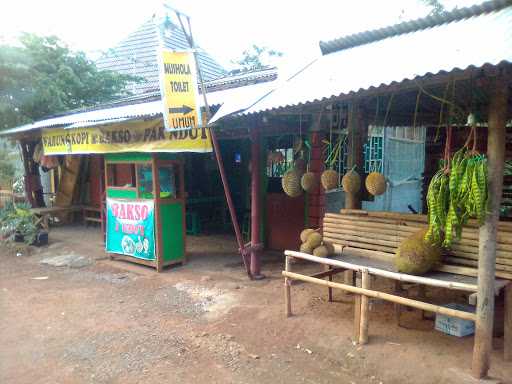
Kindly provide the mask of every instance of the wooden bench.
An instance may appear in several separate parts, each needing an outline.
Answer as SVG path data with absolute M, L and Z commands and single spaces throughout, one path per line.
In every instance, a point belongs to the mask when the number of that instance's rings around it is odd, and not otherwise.
M 50 219 L 54 217 L 58 217 L 63 214 L 82 211 L 82 206 L 69 206 L 63 207 L 56 206 L 52 207 L 33 208 L 29 210 L 37 217 L 37 223 L 40 223 L 43 229 L 48 232 L 50 227 L 49 224 Z
M 83 219 L 84 223 L 86 226 L 90 223 L 100 223 L 100 225 L 102 221 L 101 216 L 101 207 L 97 206 L 84 206 L 82 207 Z
M 426 215 L 404 214 L 385 212 L 371 212 L 355 210 L 342 210 L 340 214 L 329 213 L 325 215 L 323 225 L 324 239 L 333 243 L 338 252 L 349 252 L 353 254 L 392 261 L 397 248 L 401 241 L 415 232 L 427 227 L 427 219 Z M 454 242 L 450 250 L 444 255 L 442 264 L 435 269 L 439 271 L 477 277 L 478 251 L 478 225 L 473 219 L 463 229 L 461 239 Z M 502 221 L 499 225 L 497 246 L 496 277 L 512 280 L 512 223 Z
M 474 313 L 456 310 L 423 301 L 424 297 L 414 299 L 371 289 L 371 276 L 378 276 L 398 282 L 466 291 L 474 298 L 478 289 L 476 263 L 478 259 L 478 234 L 477 223 L 472 222 L 463 230 L 462 240 L 454 243 L 454 247 L 447 254 L 442 265 L 423 276 L 415 276 L 396 272 L 393 263 L 394 253 L 401 240 L 420 229 L 426 227 L 426 217 L 422 215 L 397 214 L 385 212 L 371 212 L 342 210 L 341 214 L 325 214 L 323 228 L 324 240 L 332 242 L 337 254 L 329 258 L 322 258 L 294 251 L 285 251 L 286 261 L 283 273 L 285 280 L 285 309 L 287 316 L 291 316 L 291 290 L 292 282 L 308 282 L 328 287 L 329 301 L 332 297 L 332 289 L 339 289 L 356 294 L 355 305 L 354 340 L 363 344 L 368 341 L 368 324 L 369 298 L 376 298 L 426 311 L 474 321 L 477 317 Z M 496 266 L 495 294 L 505 291 L 504 354 L 507 361 L 512 360 L 512 274 L 509 268 L 509 263 L 512 259 L 512 249 L 508 248 L 512 241 L 512 226 L 508 223 L 500 223 L 498 241 L 498 256 Z M 316 263 L 322 267 L 321 271 L 313 275 L 307 275 L 293 271 L 291 261 L 294 257 Z M 333 276 L 344 271 L 351 271 L 357 275 L 356 283 L 351 282 L 339 283 L 333 281 Z

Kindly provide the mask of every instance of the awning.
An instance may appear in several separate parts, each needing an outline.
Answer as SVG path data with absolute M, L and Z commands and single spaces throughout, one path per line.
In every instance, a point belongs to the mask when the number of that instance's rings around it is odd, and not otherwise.
M 366 39 L 356 40 L 354 45 L 320 57 L 286 81 L 282 82 L 265 96 L 246 101 L 245 106 L 241 106 L 239 100 L 228 100 L 212 119 L 217 121 L 236 112 L 241 115 L 251 114 L 293 106 L 304 105 L 378 87 L 415 79 L 428 75 L 482 67 L 487 64 L 496 65 L 505 62 L 512 63 L 512 1 L 491 1 L 479 6 L 457 10 L 450 15 L 439 18 L 440 24 L 421 22 L 430 18 L 403 24 L 408 26 L 415 23 L 420 29 L 411 32 L 407 28 L 400 29 L 401 24 L 385 29 L 392 32 L 384 36 L 378 36 L 372 43 Z M 379 34 L 367 32 L 359 35 L 363 36 Z M 322 43 L 325 47 L 330 44 Z

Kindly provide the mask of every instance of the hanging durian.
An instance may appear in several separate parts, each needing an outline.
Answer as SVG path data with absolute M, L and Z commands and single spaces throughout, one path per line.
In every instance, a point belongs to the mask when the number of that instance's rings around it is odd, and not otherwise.
M 318 183 L 318 179 L 315 173 L 311 172 L 307 172 L 302 175 L 301 180 L 301 185 L 303 189 L 307 192 L 311 192 L 317 187 Z
M 355 193 L 359 192 L 361 185 L 361 179 L 359 175 L 355 170 L 351 169 L 343 176 L 342 181 L 342 185 L 345 192 L 354 194 Z
M 283 190 L 288 196 L 293 197 L 297 197 L 302 194 L 301 181 L 301 176 L 299 172 L 294 168 L 292 168 L 286 171 L 282 178 L 282 186 Z
M 368 192 L 374 196 L 378 196 L 383 194 L 386 190 L 386 181 L 385 177 L 382 173 L 378 172 L 371 172 L 367 177 L 365 181 L 365 185 Z
M 338 181 L 339 177 L 338 172 L 335 171 L 331 169 L 324 171 L 321 176 L 321 183 L 324 189 L 327 190 L 331 190 L 337 187 L 338 185 Z

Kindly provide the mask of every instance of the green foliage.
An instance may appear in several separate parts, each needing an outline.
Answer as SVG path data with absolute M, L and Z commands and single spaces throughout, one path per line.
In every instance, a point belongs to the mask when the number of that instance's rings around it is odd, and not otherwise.
M 0 148 L 0 189 L 6 188 L 10 190 L 16 172 L 16 168 L 15 164 L 11 160 L 9 152 L 3 148 Z
M 14 180 L 18 177 L 23 175 L 23 169 L 22 164 L 19 153 L 16 146 L 10 144 L 8 141 L 0 139 L 0 189 L 5 189 L 9 190 L 12 188 Z
M 504 174 L 508 176 L 512 176 L 512 161 L 507 161 L 505 164 Z
M 30 204 L 21 204 L 15 205 L 12 203 L 8 203 L 4 208 L 0 209 L 0 238 L 6 241 L 10 242 L 14 241 L 16 235 L 22 236 L 25 243 L 28 244 L 32 244 L 35 240 L 38 232 L 38 228 L 35 221 L 35 216 L 30 211 Z
M 442 168 L 435 174 L 430 183 L 427 195 L 429 226 L 426 239 L 435 243 L 442 242 L 444 247 L 450 247 L 454 239 L 460 239 L 462 232 L 462 227 L 468 222 L 469 218 L 476 218 L 482 226 L 487 210 L 488 195 L 487 174 L 487 160 L 485 156 L 463 148 L 453 155 L 448 168 Z
M 442 15 L 447 12 L 443 4 L 438 0 L 422 0 L 420 1 L 431 9 L 429 15 L 430 16 L 435 16 Z
M 251 48 L 244 50 L 242 54 L 242 58 L 232 62 L 237 65 L 244 70 L 254 70 L 266 68 L 268 65 L 268 59 L 275 57 L 280 57 L 284 54 L 282 52 L 271 49 L 267 47 L 261 47 L 257 45 L 253 44 Z
M 115 99 L 129 94 L 125 89 L 128 82 L 140 80 L 134 77 L 120 74 L 110 71 L 101 71 L 97 69 L 94 63 L 87 59 L 83 52 L 73 52 L 60 40 L 54 36 L 42 37 L 32 34 L 23 34 L 20 38 L 21 46 L 0 45 L 0 129 L 25 124 L 49 115 L 86 106 L 90 106 Z

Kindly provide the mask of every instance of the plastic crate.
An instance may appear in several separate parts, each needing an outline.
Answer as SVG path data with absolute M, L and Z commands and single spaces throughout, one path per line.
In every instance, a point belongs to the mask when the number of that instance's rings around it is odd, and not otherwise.
M 444 333 L 458 337 L 462 337 L 474 334 L 475 330 L 475 325 L 474 321 L 466 320 L 453 317 L 441 314 L 436 314 L 435 329 Z M 475 307 L 470 305 L 465 304 L 453 303 L 449 303 L 451 304 L 444 305 L 444 307 L 457 310 L 475 313 Z

